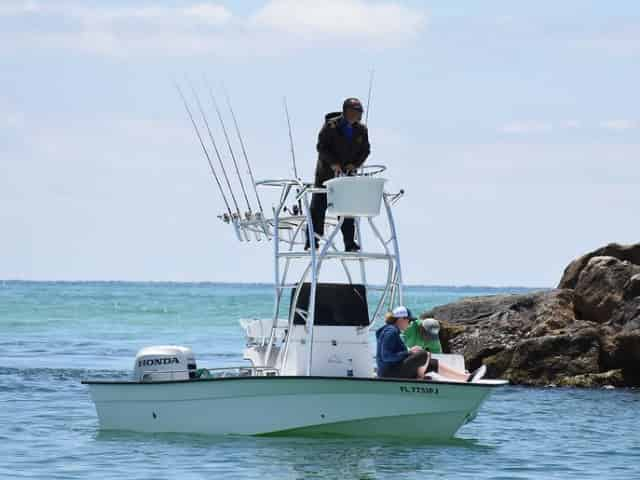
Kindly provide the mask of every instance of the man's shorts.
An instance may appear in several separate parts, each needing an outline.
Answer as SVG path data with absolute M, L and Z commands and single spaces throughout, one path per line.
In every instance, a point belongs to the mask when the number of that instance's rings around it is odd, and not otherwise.
M 398 364 L 387 367 L 381 376 L 387 378 L 403 378 L 412 379 L 418 377 L 418 369 L 428 363 L 427 372 L 433 371 L 437 372 L 438 368 L 438 360 L 431 358 L 430 352 L 424 351 L 420 351 L 418 352 L 413 352 Z

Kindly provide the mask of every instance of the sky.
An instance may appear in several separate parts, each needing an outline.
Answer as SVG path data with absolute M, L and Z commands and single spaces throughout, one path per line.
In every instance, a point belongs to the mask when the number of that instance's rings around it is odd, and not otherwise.
M 230 94 L 257 179 L 292 177 L 283 95 L 288 100 L 298 165 L 304 178 L 311 180 L 316 159 L 315 142 L 324 114 L 338 109 L 346 96 L 366 98 L 370 69 L 375 75 L 369 120 L 372 164 L 386 164 L 389 189 L 407 191 L 396 210 L 405 283 L 434 285 L 555 286 L 569 260 L 609 242 L 637 243 L 640 172 L 640 2 L 568 0 L 562 2 L 345 0 L 179 1 L 1 0 L 0 13 L 0 279 L 45 280 L 125 280 L 267 282 L 273 278 L 271 246 L 265 243 L 238 244 L 230 228 L 216 218 L 224 208 L 172 81 L 191 82 L 204 90 L 204 77 L 218 94 L 223 84 Z

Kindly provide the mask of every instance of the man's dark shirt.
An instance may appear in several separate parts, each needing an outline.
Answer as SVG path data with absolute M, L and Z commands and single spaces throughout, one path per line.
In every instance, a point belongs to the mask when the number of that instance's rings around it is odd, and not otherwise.
M 344 170 L 347 165 L 351 165 L 355 168 L 360 167 L 370 154 L 370 146 L 367 127 L 359 122 L 353 124 L 350 139 L 345 127 L 346 121 L 341 113 L 337 112 L 325 115 L 325 122 L 319 134 L 317 147 L 318 153 L 318 159 L 315 176 L 315 185 L 321 187 L 323 182 L 335 176 L 332 167 L 338 165 Z

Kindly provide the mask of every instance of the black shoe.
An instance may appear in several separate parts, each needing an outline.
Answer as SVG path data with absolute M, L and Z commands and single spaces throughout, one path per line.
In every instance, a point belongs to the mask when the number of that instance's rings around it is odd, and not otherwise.
M 305 243 L 304 250 L 306 251 L 310 250 L 310 244 L 308 240 Z M 314 242 L 315 249 L 317 250 L 319 247 L 319 243 L 316 239 Z
M 361 250 L 360 246 L 355 242 L 353 242 L 345 246 L 345 251 L 348 252 L 357 252 Z

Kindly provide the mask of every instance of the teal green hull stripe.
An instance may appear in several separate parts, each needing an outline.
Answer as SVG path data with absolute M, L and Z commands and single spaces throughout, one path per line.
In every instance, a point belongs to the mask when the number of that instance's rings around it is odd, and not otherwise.
M 472 418 L 473 414 L 466 414 L 462 412 L 437 412 L 439 413 L 381 417 L 369 418 L 339 422 L 320 424 L 259 434 L 259 436 L 299 436 L 322 437 L 326 436 L 359 437 L 383 437 L 408 439 L 441 440 L 451 439 L 459 428 L 467 421 Z

